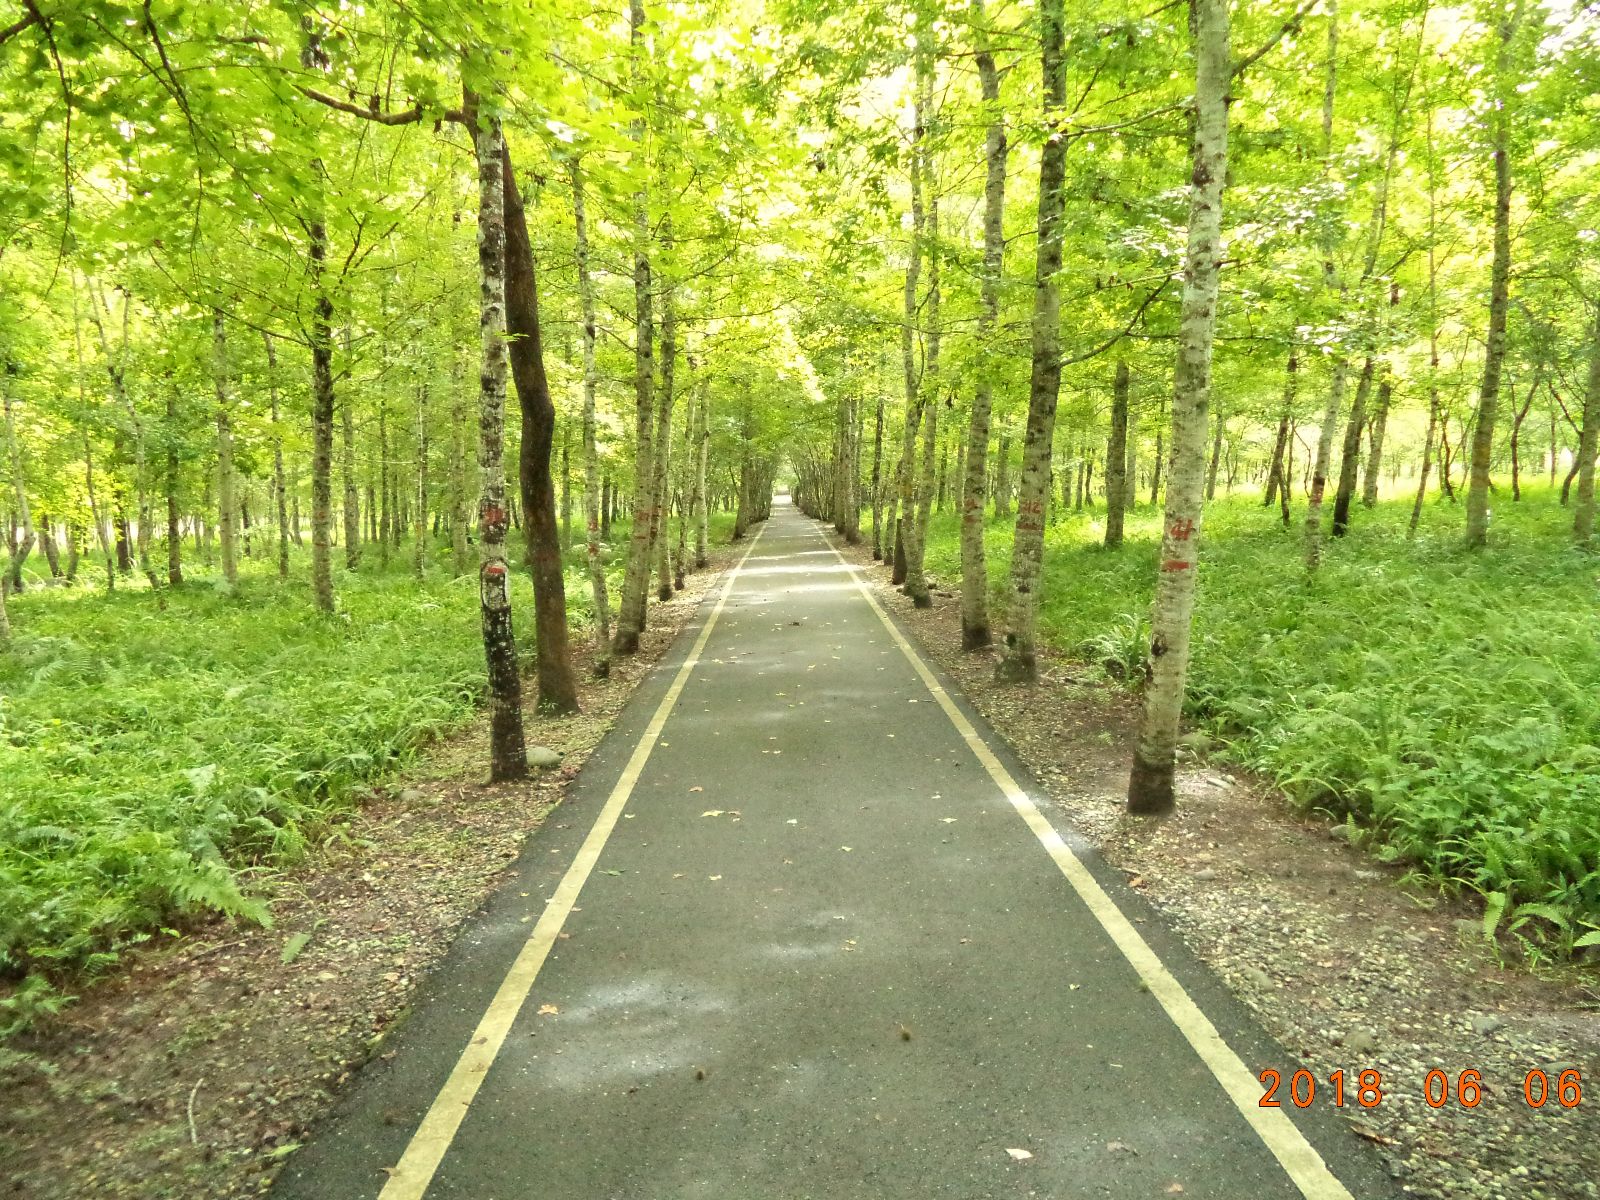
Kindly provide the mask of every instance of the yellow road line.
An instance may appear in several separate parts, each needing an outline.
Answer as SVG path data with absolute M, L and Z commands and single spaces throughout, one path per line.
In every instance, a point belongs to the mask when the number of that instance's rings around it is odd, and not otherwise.
M 634 789 L 661 731 L 706 645 L 738 577 L 764 531 L 763 526 L 727 578 L 718 599 L 689 654 L 657 708 L 577 854 L 489 1004 L 452 1071 L 423 1118 L 379 1196 L 379 1200 L 420 1200 L 424 1195 L 529 994 L 544 963 Z
M 848 560 L 825 532 L 821 537 L 844 563 L 862 594 L 962 738 L 1062 872 L 1081 899 L 1219 1083 L 1239 1111 L 1307 1200 L 1353 1200 L 1352 1196 L 1282 1109 L 1259 1107 L 1263 1087 L 1125 915 L 997 757 L 940 684 L 935 675 L 877 601 L 856 565 Z

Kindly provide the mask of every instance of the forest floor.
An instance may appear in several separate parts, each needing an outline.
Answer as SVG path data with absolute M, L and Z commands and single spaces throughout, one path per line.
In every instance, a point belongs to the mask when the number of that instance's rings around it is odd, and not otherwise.
M 578 654 L 583 713 L 572 718 L 529 720 L 528 739 L 560 753 L 560 765 L 522 784 L 488 786 L 481 783 L 487 752 L 484 722 L 442 741 L 402 772 L 369 790 L 366 802 L 300 864 L 278 876 L 271 888 L 274 928 L 232 924 L 219 918 L 157 948 L 129 951 L 113 976 L 80 989 L 76 1003 L 10 1043 L 0 1073 L 0 1195 L 37 1198 L 126 1197 L 199 1200 L 260 1194 L 358 1066 L 386 1053 L 385 1036 L 406 1014 L 416 987 L 497 884 L 531 832 L 558 811 L 565 789 L 640 681 L 653 667 L 735 552 L 718 545 L 710 569 L 695 575 L 673 601 L 651 607 L 651 624 L 636 657 L 613 661 L 609 678 L 593 679 L 587 648 Z
M 995 650 L 961 653 L 958 582 L 934 577 L 935 607 L 916 611 L 862 546 L 849 553 L 866 568 L 881 598 L 1041 781 L 1062 813 L 1159 910 L 1298 1061 L 1280 1063 L 1285 1097 L 1295 1070 L 1307 1068 L 1320 1085 L 1314 1104 L 1331 1103 L 1328 1076 L 1342 1069 L 1352 1091 L 1362 1070 L 1382 1072 L 1382 1100 L 1364 1109 L 1347 1093 L 1344 1113 L 1362 1137 L 1376 1144 L 1390 1173 L 1408 1194 L 1440 1200 L 1572 1200 L 1600 1196 L 1593 1148 L 1600 1143 L 1600 984 L 1592 968 L 1510 965 L 1483 935 L 1482 906 L 1455 899 L 1350 844 L 1346 825 L 1299 810 L 1263 777 L 1188 757 L 1180 773 L 1179 811 L 1166 819 L 1129 817 L 1122 809 L 1139 708 L 1134 694 L 1109 679 L 1103 666 L 1045 650 L 1038 686 L 1023 690 L 994 683 Z M 1561 1071 L 1579 1070 L 1585 1095 L 1569 1109 L 1555 1098 Z M 1537 1109 L 1524 1096 L 1524 1083 L 1536 1068 L 1549 1079 L 1550 1099 Z M 1430 1070 L 1448 1076 L 1448 1100 L 1434 1108 L 1426 1097 Z M 1467 1070 L 1480 1073 L 1481 1101 L 1464 1105 L 1460 1079 Z

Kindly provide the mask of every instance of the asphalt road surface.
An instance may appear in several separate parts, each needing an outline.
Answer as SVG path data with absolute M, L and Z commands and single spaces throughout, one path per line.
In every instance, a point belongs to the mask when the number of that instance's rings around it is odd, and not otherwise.
M 1296 1069 L 1142 903 L 1066 829 L 1020 764 L 911 648 L 815 523 L 784 503 L 631 703 L 548 824 L 530 839 L 512 880 L 460 937 L 404 1024 L 277 1183 L 278 1200 L 546 1200 L 949 1200 L 1183 1197 L 1187 1200 L 1364 1199 L 1395 1194 L 1377 1163 L 1330 1106 L 1261 1108 L 1258 1071 Z

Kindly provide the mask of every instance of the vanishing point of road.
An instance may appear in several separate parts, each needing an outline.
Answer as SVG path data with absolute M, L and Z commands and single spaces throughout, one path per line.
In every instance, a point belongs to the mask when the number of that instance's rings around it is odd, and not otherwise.
M 817 525 L 782 502 L 587 763 L 562 808 L 529 840 L 512 878 L 468 928 L 424 988 L 415 1011 L 277 1183 L 277 1200 L 976 1200 L 1183 1197 L 1187 1200 L 1366 1200 L 1395 1194 L 1375 1160 L 1329 1109 L 1260 1108 L 1259 1070 L 1295 1066 L 1139 900 L 1063 824 L 1024 768 L 913 647 Z

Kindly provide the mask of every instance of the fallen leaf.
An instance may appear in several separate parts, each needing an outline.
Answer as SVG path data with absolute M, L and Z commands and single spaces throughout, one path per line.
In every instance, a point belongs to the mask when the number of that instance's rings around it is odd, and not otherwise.
M 1171 1195 L 1179 1195 L 1184 1194 L 1185 1189 L 1181 1183 L 1173 1182 L 1166 1190 L 1166 1194 Z
M 797 819 L 791 819 L 788 819 L 786 823 L 790 825 L 797 825 L 798 823 Z
M 941 819 L 941 823 L 955 823 L 958 818 L 946 817 Z
M 850 852 L 854 849 L 849 846 L 842 846 L 841 849 L 844 852 Z
M 724 814 L 725 810 L 706 810 L 701 813 L 702 817 L 719 817 Z
M 719 881 L 723 878 L 721 874 L 713 875 L 707 877 L 711 881 Z
M 693 787 L 689 789 L 692 792 L 701 792 L 705 791 L 705 788 L 701 787 Z
M 557 1005 L 549 1004 L 540 1005 L 537 1015 L 558 1015 L 560 1010 Z
M 1115 1153 L 1120 1152 L 1134 1154 L 1138 1154 L 1131 1146 L 1120 1140 L 1114 1140 L 1106 1144 L 1106 1149 L 1111 1152 Z
M 1006 1153 L 1015 1161 L 1025 1161 L 1033 1158 L 1033 1154 L 1028 1150 L 1017 1148 L 1007 1148 Z

